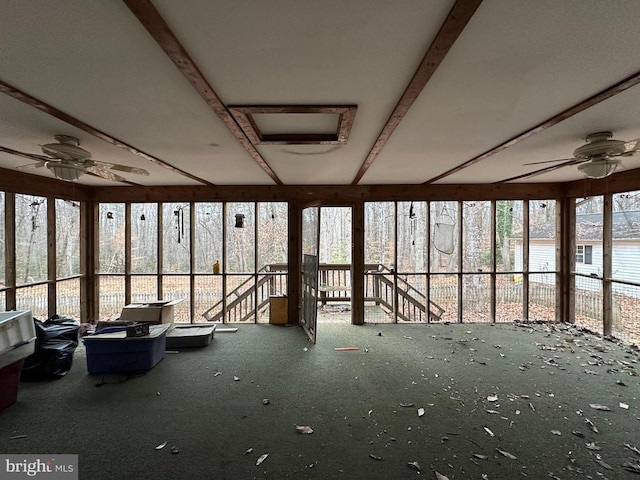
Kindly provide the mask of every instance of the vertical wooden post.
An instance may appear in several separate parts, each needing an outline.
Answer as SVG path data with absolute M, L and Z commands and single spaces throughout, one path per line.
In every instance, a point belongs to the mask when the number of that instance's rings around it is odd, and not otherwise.
M 462 273 L 463 265 L 463 214 L 464 201 L 458 201 L 457 218 L 458 227 L 457 264 L 457 275 L 458 283 L 457 287 L 458 291 L 458 323 L 463 323 L 463 277 Z
M 124 258 L 125 264 L 124 290 L 125 298 L 125 305 L 131 304 L 131 294 L 132 290 L 131 285 L 131 234 L 132 230 L 131 225 L 131 203 L 127 202 L 125 205 L 124 222 L 125 220 L 125 230 L 124 234 L 125 238 L 125 246 L 124 244 L 125 254 Z
M 5 309 L 8 311 L 16 309 L 16 259 L 15 248 L 16 244 L 15 225 L 15 207 L 16 209 L 15 193 L 5 192 L 5 260 L 5 283 L 8 288 L 5 293 Z
M 491 247 L 490 252 L 490 262 L 491 266 L 490 281 L 490 316 L 492 323 L 496 323 L 496 307 L 497 295 L 496 288 L 497 284 L 496 263 L 497 252 L 496 251 L 497 238 L 496 225 L 496 218 L 497 202 L 493 199 L 490 203 L 490 209 L 491 213 L 490 224 L 491 231 L 490 236 Z
M 431 202 L 427 201 L 425 208 L 425 224 L 426 238 L 425 242 L 426 256 L 426 273 L 425 271 L 426 281 L 425 283 L 426 287 L 426 307 L 427 323 L 431 323 L 431 300 L 430 283 L 431 261 Z
M 57 273 L 56 250 L 56 200 L 52 197 L 47 197 L 46 201 L 47 209 L 47 272 L 48 286 L 47 290 L 48 318 L 57 313 L 57 286 L 56 277 Z
M 287 285 L 288 307 L 288 324 L 299 324 L 299 314 L 301 290 L 301 277 L 302 267 L 301 263 L 302 253 L 302 224 L 301 217 L 302 211 L 301 206 L 298 202 L 289 201 L 288 206 L 288 278 Z
M 529 219 L 530 213 L 530 207 L 529 200 L 524 200 L 522 209 L 523 219 L 523 236 L 522 240 L 523 252 L 523 271 L 522 275 L 523 303 L 523 319 L 528 322 L 529 318 L 529 261 L 530 227 L 530 223 Z
M 191 201 L 189 204 L 189 250 L 190 254 L 189 265 L 189 283 L 190 287 L 189 316 L 189 323 L 193 323 L 195 311 L 195 275 L 194 273 L 195 269 L 195 227 L 196 223 L 195 218 L 196 214 L 195 207 L 195 202 Z
M 99 278 L 98 274 L 99 258 L 99 244 L 96 240 L 99 236 L 99 204 L 92 201 L 82 201 L 80 205 L 80 314 L 81 322 L 95 323 L 99 318 Z
M 603 336 L 611 336 L 613 333 L 613 303 L 612 280 L 612 255 L 613 225 L 613 209 L 612 194 L 609 193 L 604 195 L 603 228 Z
M 392 270 L 393 285 L 392 286 L 393 289 L 392 294 L 392 303 L 394 319 L 394 323 L 397 323 L 398 319 L 398 296 L 397 285 L 398 275 L 397 276 L 398 267 L 398 202 L 394 200 L 393 205 L 394 236 L 394 262 Z
M 575 278 L 574 274 L 575 266 L 575 226 L 576 206 L 575 199 L 571 198 L 564 198 L 557 201 L 558 207 L 556 211 L 557 238 L 556 243 L 556 270 L 558 271 L 556 283 L 556 322 L 569 322 L 573 323 L 575 320 Z
M 365 300 L 364 291 L 365 278 L 364 257 L 364 242 L 365 238 L 364 231 L 364 201 L 361 200 L 354 203 L 352 207 L 352 252 L 351 275 L 351 284 L 352 324 L 357 325 L 362 325 L 365 323 L 364 312 L 364 304 Z
M 259 206 L 258 202 L 253 202 L 254 212 L 254 237 L 253 241 L 254 261 L 253 275 L 254 279 L 253 281 L 254 289 L 254 304 L 253 308 L 254 312 L 254 323 L 258 323 L 258 309 L 259 301 L 258 296 L 259 292 L 258 285 L 258 269 L 259 271 L 258 263 L 259 257 L 258 253 L 259 237 L 259 224 L 258 220 L 259 216 Z
M 222 207 L 222 263 L 221 267 L 222 283 L 222 310 L 221 315 L 223 323 L 227 323 L 227 251 L 227 228 L 228 202 L 224 201 Z
M 564 266 L 567 277 L 566 282 L 567 293 L 565 295 L 566 307 L 563 313 L 564 316 L 563 321 L 571 323 L 575 323 L 575 276 L 573 273 L 575 270 L 576 223 L 576 203 L 575 198 L 566 198 L 567 208 L 565 223 L 567 248 L 566 261 L 568 263 Z
M 164 271 L 163 262 L 163 252 L 164 250 L 163 241 L 164 207 L 164 203 L 160 202 L 157 205 L 157 254 L 157 299 L 163 299 L 163 269 Z

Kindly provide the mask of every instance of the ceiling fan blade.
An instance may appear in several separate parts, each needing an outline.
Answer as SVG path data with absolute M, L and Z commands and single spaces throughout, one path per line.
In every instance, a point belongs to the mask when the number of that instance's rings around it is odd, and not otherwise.
M 94 165 L 84 166 L 84 168 L 86 171 L 103 178 L 114 181 L 123 182 L 127 180 L 123 177 L 107 170 Z
M 574 159 L 569 159 L 563 163 L 553 165 L 531 172 L 519 175 L 495 182 L 496 184 L 509 182 L 526 178 L 529 178 L 544 174 L 567 166 L 571 166 L 579 163 L 583 163 L 585 161 L 578 159 L 572 158 Z
M 620 155 L 619 156 L 623 157 L 627 157 L 640 156 L 640 150 L 633 150 L 623 153 Z
M 626 153 L 640 150 L 640 139 L 635 139 L 624 144 L 625 152 L 621 155 L 625 156 L 629 156 Z
M 522 165 L 532 165 L 543 164 L 559 162 L 565 162 L 573 160 L 578 160 L 574 158 L 567 158 L 565 159 L 560 159 L 544 161 L 525 163 Z M 582 161 L 584 160 L 579 160 Z
M 51 160 L 51 158 L 43 155 L 24 152 L 19 151 L 11 149 L 6 147 L 0 146 L 0 152 L 2 152 L 34 160 L 46 161 Z
M 107 162 L 92 160 L 95 165 L 103 167 L 105 169 L 118 171 L 135 174 L 148 176 L 149 172 L 141 168 L 128 166 L 124 165 Z
M 26 164 L 15 167 L 17 168 L 15 169 L 37 168 L 39 168 L 44 167 L 46 162 L 43 160 L 42 160 L 35 163 Z

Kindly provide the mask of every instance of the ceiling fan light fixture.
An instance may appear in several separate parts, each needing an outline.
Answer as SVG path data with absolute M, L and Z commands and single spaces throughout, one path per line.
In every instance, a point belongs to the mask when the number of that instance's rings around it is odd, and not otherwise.
M 77 181 L 85 173 L 85 171 L 82 167 L 74 165 L 60 163 L 58 162 L 46 162 L 45 166 L 52 172 L 55 177 L 61 180 L 71 182 Z
M 578 169 L 584 174 L 586 178 L 595 179 L 599 179 L 607 177 L 615 172 L 620 162 L 620 161 L 616 159 L 607 158 L 605 159 L 592 161 L 579 165 Z

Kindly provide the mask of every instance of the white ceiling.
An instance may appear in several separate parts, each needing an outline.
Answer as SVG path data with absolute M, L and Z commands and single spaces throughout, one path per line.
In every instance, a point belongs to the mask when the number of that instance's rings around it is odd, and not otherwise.
M 75 135 L 95 159 L 144 168 L 151 173 L 146 177 L 123 173 L 128 180 L 146 186 L 215 184 L 271 185 L 277 182 L 255 160 L 244 145 L 198 93 L 124 2 L 4 0 L 0 22 L 0 80 L 94 129 L 191 175 L 185 176 L 110 143 L 7 94 L 0 93 L 0 147 L 40 154 L 39 145 L 52 142 L 55 134 Z M 272 0 L 268 2 L 228 0 L 151 1 L 223 105 L 358 105 L 348 143 L 341 145 L 254 145 L 255 150 L 283 184 L 351 184 L 453 7 L 453 0 Z M 500 145 L 640 71 L 640 36 L 637 31 L 640 3 L 636 0 L 535 0 L 484 0 L 358 183 L 363 184 L 413 184 L 426 182 Z M 522 165 L 529 162 L 568 158 L 589 133 L 608 130 L 624 141 L 640 137 L 640 86 L 634 86 L 479 162 L 442 177 L 436 183 L 491 183 L 538 170 L 546 165 Z M 575 165 L 518 181 L 564 182 L 583 178 Z M 280 132 L 296 124 L 295 119 L 260 114 L 255 118 L 260 127 Z M 338 118 L 308 118 L 295 133 L 325 132 Z M 0 167 L 10 169 L 29 163 L 28 159 L 0 151 Z M 114 185 L 119 183 L 85 175 L 79 181 L 88 185 Z M 623 169 L 640 169 L 640 157 L 623 159 Z M 51 175 L 45 168 L 21 170 L 40 175 Z

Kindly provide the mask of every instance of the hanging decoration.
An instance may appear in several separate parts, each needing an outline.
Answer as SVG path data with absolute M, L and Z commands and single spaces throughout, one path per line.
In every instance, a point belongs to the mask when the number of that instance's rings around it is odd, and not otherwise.
M 440 252 L 448 255 L 454 252 L 454 247 L 455 220 L 449 213 L 445 204 L 438 217 L 435 221 L 433 237 L 433 242 L 434 248 Z
M 38 227 L 38 214 L 40 206 L 44 203 L 44 200 L 37 200 L 35 201 L 34 201 L 29 205 L 31 209 L 31 222 L 32 224 L 31 228 L 32 232 L 36 232 L 35 231 Z
M 409 213 L 410 227 L 410 231 L 411 245 L 415 247 L 415 240 L 416 218 L 416 214 L 414 210 L 414 207 L 413 200 L 410 205 Z
M 235 215 L 235 228 L 243 228 L 244 226 L 244 214 L 238 213 L 236 214 Z
M 187 206 L 180 206 L 173 212 L 176 219 L 177 239 L 177 243 L 181 243 L 181 241 L 184 237 L 184 209 Z

